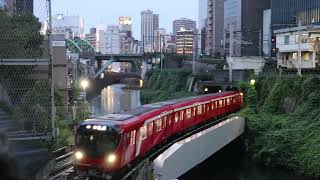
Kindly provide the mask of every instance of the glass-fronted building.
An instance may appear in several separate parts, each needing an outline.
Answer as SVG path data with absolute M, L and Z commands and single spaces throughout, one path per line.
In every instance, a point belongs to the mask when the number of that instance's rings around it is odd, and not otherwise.
M 5 8 L 6 3 L 5 0 L 0 0 L 0 10 L 4 10 Z
M 320 0 L 272 0 L 271 4 L 272 14 L 272 25 L 273 29 L 279 29 L 288 27 L 297 24 L 297 18 L 301 19 L 302 23 L 302 25 L 309 25 L 313 23 L 318 24 L 320 24 Z

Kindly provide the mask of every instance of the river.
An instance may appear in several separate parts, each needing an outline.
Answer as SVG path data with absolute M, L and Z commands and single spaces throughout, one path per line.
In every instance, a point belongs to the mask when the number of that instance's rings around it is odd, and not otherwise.
M 306 180 L 313 179 L 306 177 L 297 175 L 289 171 L 278 168 L 270 168 L 257 163 L 255 163 L 248 158 L 243 146 L 244 142 L 240 137 L 239 139 L 230 144 L 208 159 L 178 179 L 189 180 L 197 179 L 232 180 Z M 118 113 L 127 111 L 136 107 L 141 106 L 140 95 L 140 90 L 127 88 L 127 85 L 121 84 L 117 84 L 106 87 L 102 90 L 99 96 L 96 97 L 92 102 L 92 109 L 95 115 L 101 115 L 111 113 Z

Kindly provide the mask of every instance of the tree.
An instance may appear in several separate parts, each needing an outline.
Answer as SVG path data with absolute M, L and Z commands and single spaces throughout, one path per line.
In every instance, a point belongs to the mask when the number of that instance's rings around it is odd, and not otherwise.
M 7 15 L 4 11 L 0 11 L 0 58 L 33 58 L 42 56 L 42 50 L 41 46 L 43 41 L 43 36 L 40 34 L 41 24 L 38 19 L 34 16 L 30 14 L 18 14 L 11 16 Z

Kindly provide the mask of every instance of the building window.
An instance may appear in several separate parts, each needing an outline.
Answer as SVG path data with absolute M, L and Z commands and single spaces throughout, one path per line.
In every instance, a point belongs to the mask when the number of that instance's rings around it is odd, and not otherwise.
M 289 35 L 285 35 L 284 38 L 284 44 L 287 45 L 289 44 L 289 40 L 290 36 Z
M 191 118 L 192 114 L 192 113 L 190 108 L 186 110 L 187 119 Z
M 148 132 L 149 136 L 153 134 L 153 122 L 152 122 L 148 124 Z
M 310 57 L 308 52 L 304 53 L 303 54 L 303 60 L 307 61 L 310 60 Z
M 157 132 L 161 131 L 162 123 L 162 121 L 163 120 L 159 119 L 155 121 L 156 125 L 156 132 Z
M 147 126 L 146 125 L 140 128 L 140 138 L 143 140 L 147 138 Z
M 130 137 L 130 145 L 134 145 L 135 144 L 136 130 L 132 131 L 131 130 Z

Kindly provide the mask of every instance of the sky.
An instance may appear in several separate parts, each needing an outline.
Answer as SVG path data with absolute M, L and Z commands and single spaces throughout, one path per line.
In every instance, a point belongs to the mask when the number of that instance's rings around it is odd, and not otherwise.
M 160 14 L 160 26 L 166 29 L 168 34 L 172 32 L 172 21 L 179 18 L 184 17 L 192 19 L 197 21 L 198 17 L 198 0 L 52 0 L 52 11 L 53 15 L 61 13 L 65 15 L 78 15 L 84 17 L 85 27 L 85 32 L 87 33 L 91 27 L 98 25 L 117 25 L 119 16 L 129 16 L 133 18 L 133 34 L 135 38 L 140 39 L 140 23 L 141 19 L 140 14 L 142 10 L 152 10 L 156 14 Z

